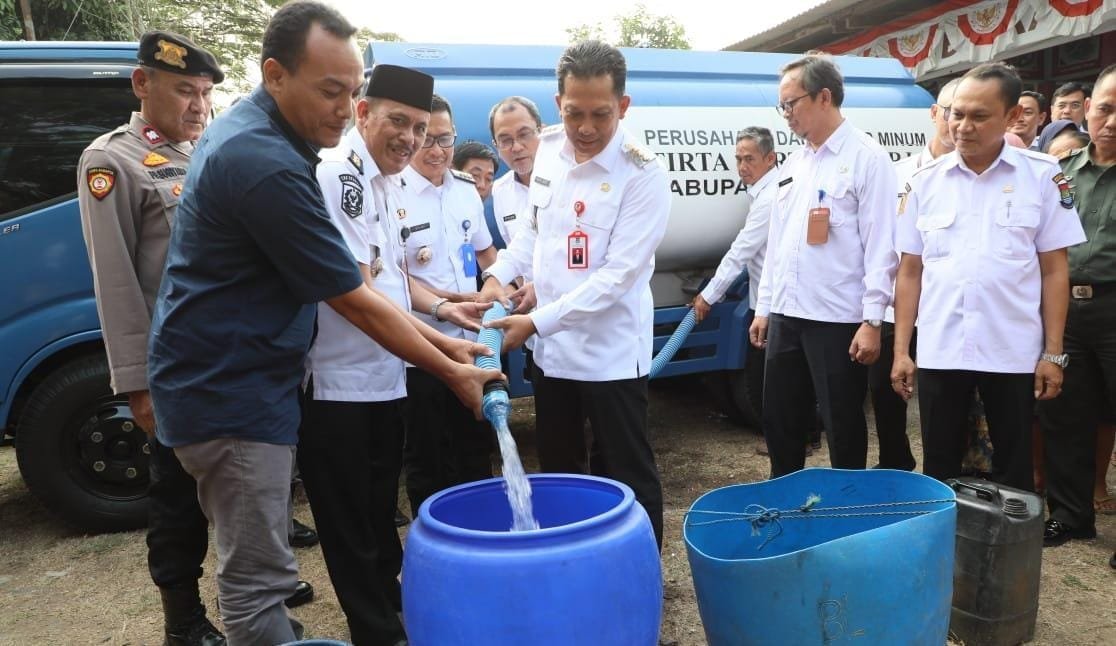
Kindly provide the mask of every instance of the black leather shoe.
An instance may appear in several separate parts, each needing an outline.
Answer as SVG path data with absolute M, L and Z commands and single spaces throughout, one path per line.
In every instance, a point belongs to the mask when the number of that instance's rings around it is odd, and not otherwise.
M 409 518 L 397 507 L 395 514 L 395 527 L 403 527 L 411 522 Z
M 164 646 L 225 646 L 227 640 L 207 618 L 205 606 L 201 602 L 196 582 L 184 585 L 159 588 L 164 614 Z
M 219 632 L 217 628 L 203 616 L 198 622 L 184 629 L 175 631 L 167 630 L 165 634 L 164 646 L 226 646 L 227 642 L 225 636 Z
M 1044 528 L 1043 543 L 1045 547 L 1053 547 L 1062 545 L 1072 539 L 1091 539 L 1096 537 L 1096 531 L 1094 526 L 1084 530 L 1071 528 L 1054 519 L 1050 519 L 1045 522 Z
M 303 580 L 299 580 L 294 593 L 285 600 L 285 605 L 289 608 L 294 608 L 305 604 L 313 600 L 314 596 L 314 590 L 312 585 L 308 582 Z
M 319 537 L 315 530 L 305 525 L 294 518 L 293 523 L 294 528 L 293 532 L 289 537 L 289 544 L 295 548 L 305 548 L 315 546 L 319 541 Z
M 1109 564 L 1111 568 L 1116 569 L 1116 552 L 1114 552 L 1112 557 L 1110 559 Z

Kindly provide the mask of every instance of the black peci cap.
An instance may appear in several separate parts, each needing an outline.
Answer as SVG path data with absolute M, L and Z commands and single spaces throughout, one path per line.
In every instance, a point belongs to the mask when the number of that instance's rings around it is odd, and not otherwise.
M 224 74 L 213 55 L 183 36 L 168 31 L 148 31 L 141 37 L 138 54 L 138 62 L 145 66 L 174 73 L 192 76 L 210 76 L 216 85 L 224 80 Z
M 413 69 L 389 64 L 379 64 L 373 68 L 366 92 L 366 96 L 393 100 L 428 112 L 431 107 L 434 81 L 433 77 Z

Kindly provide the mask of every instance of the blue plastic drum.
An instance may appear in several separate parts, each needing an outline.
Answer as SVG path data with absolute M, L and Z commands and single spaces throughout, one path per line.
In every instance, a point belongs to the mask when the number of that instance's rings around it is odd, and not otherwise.
M 403 569 L 403 604 L 408 636 L 411 646 L 529 646 L 564 645 L 655 646 L 660 626 L 662 589 L 659 555 L 649 519 L 627 485 L 599 477 L 562 474 L 530 474 L 534 511 L 541 529 L 511 533 L 512 517 L 502 478 L 461 485 L 438 493 L 423 504 L 407 538 Z
M 947 637 L 951 604 L 956 515 L 955 494 L 947 485 L 926 476 L 905 471 L 808 469 L 773 480 L 716 489 L 698 498 L 688 512 L 683 531 L 702 620 L 709 645 L 827 644 L 845 640 L 866 644 L 943 645 Z

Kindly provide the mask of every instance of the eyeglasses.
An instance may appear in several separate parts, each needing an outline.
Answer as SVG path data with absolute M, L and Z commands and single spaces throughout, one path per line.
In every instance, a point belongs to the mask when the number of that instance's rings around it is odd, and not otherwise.
M 950 119 L 951 111 L 951 105 L 935 104 L 942 109 L 942 116 L 943 120 L 947 121 Z
M 432 148 L 435 143 L 442 148 L 449 148 L 453 146 L 456 138 L 456 134 L 445 134 L 436 137 L 426 136 L 426 137 L 421 147 L 425 149 Z
M 794 108 L 797 103 L 804 98 L 812 96 L 809 92 L 793 99 L 779 103 L 775 106 L 777 111 L 780 115 L 785 116 L 793 111 Z
M 1057 110 L 1061 110 L 1069 108 L 1072 109 L 1080 109 L 1083 107 L 1083 103 L 1079 101 L 1075 101 L 1071 102 L 1059 102 L 1054 104 L 1054 108 Z
M 523 146 L 527 146 L 537 139 L 538 130 L 523 130 L 514 137 L 500 137 L 494 141 L 499 150 L 509 150 L 517 143 Z

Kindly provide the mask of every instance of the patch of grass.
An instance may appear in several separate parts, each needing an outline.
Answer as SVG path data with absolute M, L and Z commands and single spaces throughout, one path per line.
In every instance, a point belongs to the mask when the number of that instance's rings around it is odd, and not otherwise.
M 1087 591 L 1095 591 L 1095 589 L 1088 586 L 1076 576 L 1070 574 L 1063 577 L 1062 581 L 1065 585 Z
M 91 536 L 87 536 L 77 540 L 74 546 L 74 553 L 81 555 L 89 555 L 104 554 L 112 551 L 124 544 L 129 538 L 130 535 L 126 533 L 110 533 Z

